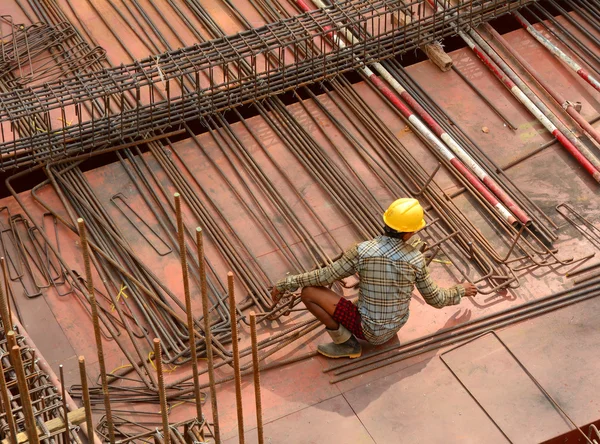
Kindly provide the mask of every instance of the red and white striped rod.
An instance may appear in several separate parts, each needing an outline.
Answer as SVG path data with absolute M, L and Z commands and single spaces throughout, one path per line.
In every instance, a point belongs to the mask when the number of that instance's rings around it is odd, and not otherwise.
M 490 56 L 494 57 L 495 62 L 491 60 L 482 49 L 478 47 L 474 41 L 462 31 L 458 29 L 458 34 L 480 59 L 492 72 L 511 92 L 536 118 L 583 167 L 597 182 L 600 182 L 600 172 L 594 166 L 581 152 L 550 120 L 539 108 L 533 101 L 529 99 L 521 89 L 508 77 L 507 73 L 511 74 L 515 80 L 523 83 L 514 72 L 508 66 L 474 31 L 470 31 L 470 35 L 480 43 L 490 49 Z M 438 5 L 433 2 L 433 0 L 427 0 L 435 12 L 439 9 Z M 498 65 L 502 66 L 506 73 L 501 69 Z M 538 100 L 539 104 L 544 106 L 542 102 Z
M 502 70 L 480 49 L 472 39 L 463 32 L 459 30 L 459 34 L 478 57 L 511 92 L 536 118 L 567 150 L 584 168 L 598 182 L 600 182 L 600 173 L 587 159 L 544 114 Z
M 502 217 L 511 225 L 517 222 L 515 218 L 501 202 L 485 186 L 440 140 L 409 108 L 404 105 L 396 94 L 392 90 L 388 88 L 380 78 L 367 67 L 363 67 L 363 72 L 382 93 L 408 120 L 426 140 L 430 141 L 437 151 L 446 159 L 451 163 L 454 168 L 458 170 L 491 205 L 496 208 Z
M 439 125 L 435 119 L 429 114 L 391 74 L 391 73 L 378 62 L 370 64 L 383 78 L 400 96 L 427 124 L 433 131 L 452 151 L 497 197 L 518 218 L 521 223 L 528 224 L 532 221 L 527 214 L 520 207 L 502 188 L 477 162 L 471 155 L 467 153 L 459 143 Z M 346 27 L 340 30 L 351 44 L 360 42 Z M 327 6 L 322 0 L 311 0 L 315 5 L 321 9 Z
M 600 162 L 594 155 L 572 132 L 546 105 L 525 83 L 507 63 L 495 52 L 491 46 L 474 31 L 470 31 L 470 35 L 475 41 L 487 54 L 503 71 L 514 83 L 544 115 L 568 140 L 586 159 L 593 166 L 596 171 L 600 171 Z
M 474 171 L 476 176 L 466 167 L 415 114 L 395 95 L 373 71 L 363 64 L 360 69 L 380 91 L 409 121 L 425 139 L 431 142 L 432 146 L 462 174 L 473 186 L 499 213 L 511 225 L 517 222 L 513 215 L 484 184 L 491 186 L 492 191 L 497 192 L 507 201 L 511 203 L 510 207 L 522 223 L 529 223 L 530 219 L 525 213 L 477 163 L 440 127 L 437 123 L 379 63 L 374 63 L 375 68 L 379 67 L 390 84 L 395 87 L 401 96 L 412 103 L 413 108 L 420 110 L 425 121 L 441 136 L 453 144 L 452 148 L 463 155 L 467 163 Z M 332 32 L 331 36 L 339 47 L 346 46 L 336 33 Z M 302 0 L 296 0 L 297 5 L 306 12 L 310 10 Z M 314 0 L 315 4 L 322 8 L 326 6 L 322 1 Z M 350 41 L 355 39 L 348 31 L 344 30 Z
M 538 31 L 518 12 L 513 12 L 512 14 L 521 25 L 540 43 L 545 47 L 557 58 L 562 61 L 588 83 L 599 92 L 600 90 L 600 82 L 593 77 L 589 72 L 582 67 L 572 58 L 566 54 Z
M 500 43 L 536 80 L 554 99 L 580 126 L 591 137 L 600 144 L 600 134 L 577 110 L 572 103 L 565 99 L 560 92 L 554 89 L 537 71 L 528 61 L 515 50 L 512 47 L 492 26 L 486 23 L 485 28 L 493 37 L 496 41 Z M 598 165 L 593 165 L 598 169 Z

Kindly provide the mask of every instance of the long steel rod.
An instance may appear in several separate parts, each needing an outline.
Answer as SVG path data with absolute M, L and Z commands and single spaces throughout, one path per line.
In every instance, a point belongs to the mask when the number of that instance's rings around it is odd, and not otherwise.
M 27 434 L 28 442 L 32 444 L 40 444 L 40 442 L 33 410 L 29 389 L 21 355 L 21 349 L 17 344 L 10 349 L 11 363 L 16 374 L 21 404 L 25 418 L 25 427 Z
M 108 428 L 110 444 L 116 443 L 113 419 L 111 409 L 106 370 L 102 341 L 99 323 L 98 310 L 94 287 L 89 254 L 89 250 L 86 226 L 84 220 L 80 218 L 77 220 L 86 275 L 87 291 L 92 312 L 92 319 L 99 364 L 103 396 Z
M 181 196 L 175 192 L 174 196 L 176 208 L 177 228 L 178 239 L 179 243 L 183 283 L 187 317 L 188 333 L 190 341 L 191 362 L 192 370 L 192 378 L 194 386 L 194 393 L 196 408 L 196 415 L 197 419 L 200 423 L 203 421 L 201 393 L 199 387 L 198 361 L 195 336 L 194 331 L 194 325 L 189 284 L 188 269 L 183 218 L 181 204 Z
M 11 402 L 12 395 L 9 390 L 6 380 L 4 370 L 4 366 L 2 362 L 2 358 L 7 355 L 2 354 L 0 357 L 0 386 L 2 401 L 3 410 L 6 416 L 6 421 L 8 425 L 8 430 L 9 434 L 8 439 L 11 444 L 17 444 L 17 428 L 15 420 L 15 416 L 13 414 Z
M 169 407 L 168 407 L 164 380 L 163 365 L 161 357 L 162 353 L 161 348 L 161 343 L 160 339 L 156 338 L 153 340 L 154 348 L 154 360 L 156 368 L 158 386 L 158 390 L 160 401 L 163 435 L 163 440 L 165 444 L 170 444 L 171 440 L 170 426 L 168 417 Z
M 460 337 L 468 335 L 475 335 L 486 329 L 507 325 L 536 315 L 546 310 L 550 311 L 563 306 L 571 301 L 597 296 L 598 292 L 594 288 L 594 284 L 600 283 L 600 279 L 595 279 L 594 281 L 579 285 L 570 290 L 566 290 L 496 313 L 477 319 L 412 340 L 405 343 L 374 352 L 372 355 L 359 358 L 358 362 L 343 363 L 330 366 L 324 372 L 334 371 L 335 375 L 352 375 L 359 374 L 361 368 L 379 368 L 381 362 L 398 361 L 430 350 L 434 350 L 455 341 Z M 398 349 L 396 355 L 381 357 L 371 361 L 371 357 L 375 357 Z
M 94 429 L 92 411 L 87 377 L 87 373 L 85 359 L 83 356 L 79 356 L 78 360 L 80 377 L 82 392 L 82 398 L 85 410 L 86 420 L 86 424 L 87 436 L 94 437 L 95 434 Z
M 205 337 L 206 351 L 209 381 L 213 423 L 213 433 L 216 444 L 221 443 L 218 409 L 217 395 L 216 391 L 214 367 L 209 312 L 209 306 L 205 265 L 203 234 L 202 230 L 199 226 L 196 230 L 196 241 L 198 256 L 198 260 L 201 284 L 201 290 L 203 317 Z
M 600 82 L 586 70 L 570 57 L 535 29 L 520 13 L 515 11 L 513 15 L 517 20 L 527 31 L 531 35 L 554 56 L 563 62 L 596 90 L 600 92 Z
M 262 402 L 260 380 L 260 366 L 258 353 L 256 323 L 256 315 L 253 313 L 250 314 L 250 326 L 252 346 L 252 352 L 253 372 L 254 382 L 255 398 L 256 408 L 257 426 L 258 444 L 264 444 L 263 416 L 262 415 Z
M 63 420 L 65 429 L 63 433 L 64 444 L 70 444 L 71 439 L 70 438 L 70 428 L 68 414 L 68 409 L 66 395 L 64 375 L 64 369 L 62 363 L 59 366 L 59 376 L 61 384 L 61 394 L 63 410 Z
M 193 74 L 197 71 L 229 63 L 236 65 L 240 59 L 258 53 L 265 49 L 276 51 L 280 45 L 297 45 L 316 37 L 328 34 L 328 28 L 332 23 L 348 21 L 357 25 L 371 21 L 379 17 L 388 16 L 404 8 L 394 0 L 360 0 L 337 5 L 325 12 L 318 10 L 261 28 L 256 32 L 248 31 L 192 47 L 179 49 L 141 60 L 127 66 L 116 67 L 104 71 L 82 75 L 77 78 L 66 79 L 44 86 L 37 87 L 35 93 L 29 92 L 31 98 L 36 104 L 43 100 L 45 110 L 50 110 L 52 106 L 64 106 L 73 104 L 76 99 L 89 101 L 120 93 L 123 89 L 140 88 L 153 83 L 177 78 L 182 75 Z M 408 26 L 387 32 L 391 36 L 414 29 L 415 35 L 421 34 L 425 27 L 421 21 L 427 22 L 427 26 L 433 26 L 433 20 L 439 16 L 448 16 L 447 11 L 424 17 Z M 514 8 L 512 3 L 523 5 L 530 2 L 521 0 L 508 3 L 508 7 L 495 5 L 496 1 L 489 1 L 477 12 L 482 15 L 509 11 Z M 5 107 L 10 103 L 20 104 L 29 97 L 25 95 L 15 96 L 10 94 L 0 95 Z M 449 7 L 449 11 L 459 11 L 466 6 Z M 296 36 L 291 42 L 282 36 L 289 36 L 291 32 Z M 249 42 L 255 42 L 256 47 L 249 46 Z M 396 44 L 394 48 L 398 50 L 403 46 Z M 385 47 L 378 42 L 377 49 Z M 218 84 L 207 89 L 217 89 Z M 457 22 L 448 23 L 456 26 Z M 422 29 L 417 33 L 417 26 Z M 19 117 L 13 113 L 11 117 Z M 160 62 L 157 66 L 157 57 Z
M 469 46 L 484 63 L 502 82 L 513 94 L 558 140 L 567 150 L 597 182 L 600 182 L 600 173 L 588 159 L 571 142 L 550 120 L 538 107 L 535 103 L 531 101 L 507 74 L 493 61 L 481 50 L 471 38 L 464 33 L 460 32 L 459 35 L 466 41 Z M 482 39 L 477 39 L 474 33 L 471 33 L 471 37 L 474 37 L 480 44 Z M 509 69 L 505 65 L 504 69 Z
M 464 164 L 469 167 L 487 188 L 493 192 L 504 205 L 497 201 L 491 201 L 486 197 L 509 222 L 514 221 L 508 213 L 507 208 L 523 223 L 527 224 L 532 221 L 529 217 L 508 195 L 492 177 L 484 171 L 482 167 L 474 160 L 452 136 L 442 129 L 442 128 L 434 119 L 408 92 L 388 71 L 381 63 L 375 62 L 372 65 L 386 81 L 400 96 L 427 124 L 433 131 L 435 135 L 441 139 Z M 358 40 L 347 28 L 343 28 L 340 32 L 350 43 L 354 43 Z M 381 81 L 372 73 L 364 72 L 376 86 L 381 89 L 380 85 Z M 392 100 L 393 96 L 385 90 L 381 90 L 392 102 L 394 106 L 398 106 L 398 100 Z M 315 0 L 315 2 L 321 9 L 326 5 L 320 0 Z
M 238 438 L 240 444 L 245 444 L 244 430 L 243 409 L 243 404 L 240 369 L 238 336 L 237 317 L 234 283 L 234 276 L 232 272 L 228 272 L 227 276 L 228 286 L 228 292 L 230 311 L 231 330 L 232 338 L 233 368 L 235 385 L 236 399 Z
M 485 29 L 505 48 L 507 52 L 519 62 L 531 75 L 553 98 L 579 125 L 583 129 L 597 142 L 600 144 L 600 132 L 595 129 L 592 125 L 587 122 L 575 108 L 572 102 L 567 100 L 547 82 L 533 66 L 522 56 L 496 31 L 489 24 L 485 24 Z

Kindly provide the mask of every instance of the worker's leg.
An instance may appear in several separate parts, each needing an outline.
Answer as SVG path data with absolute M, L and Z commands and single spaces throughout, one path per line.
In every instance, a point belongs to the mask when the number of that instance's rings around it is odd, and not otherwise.
M 301 292 L 301 299 L 309 311 L 322 323 L 330 330 L 337 330 L 340 324 L 332 318 L 337 304 L 342 297 L 330 289 L 323 287 L 304 287 Z
M 334 342 L 329 344 L 320 344 L 317 349 L 320 353 L 328 357 L 335 358 L 347 357 L 354 358 L 361 356 L 361 346 L 353 335 L 352 332 L 334 318 L 338 304 L 345 302 L 340 295 L 324 287 L 304 287 L 301 293 L 301 298 L 309 311 L 320 321 L 325 325 L 328 333 Z M 355 310 L 354 306 L 349 302 L 346 303 Z

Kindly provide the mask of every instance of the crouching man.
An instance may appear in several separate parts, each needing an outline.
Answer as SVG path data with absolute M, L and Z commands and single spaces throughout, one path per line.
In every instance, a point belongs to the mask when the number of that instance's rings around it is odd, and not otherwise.
M 436 308 L 459 304 L 463 296 L 472 297 L 478 293 L 476 287 L 469 282 L 446 289 L 441 288 L 432 280 L 423 254 L 406 242 L 417 232 L 426 226 L 422 207 L 416 199 L 402 198 L 393 202 L 383 215 L 384 234 L 368 241 L 363 242 L 347 250 L 340 259 L 324 268 L 301 274 L 286 277 L 275 284 L 272 291 L 273 301 L 277 301 L 281 293 L 302 288 L 301 298 L 309 311 L 324 325 L 334 343 L 317 346 L 322 355 L 332 358 L 358 358 L 362 352 L 361 346 L 357 339 L 365 340 L 372 344 L 382 344 L 393 338 L 408 319 L 412 291 L 416 287 L 427 303 Z M 325 286 L 357 273 L 359 277 L 359 300 L 354 304 Z

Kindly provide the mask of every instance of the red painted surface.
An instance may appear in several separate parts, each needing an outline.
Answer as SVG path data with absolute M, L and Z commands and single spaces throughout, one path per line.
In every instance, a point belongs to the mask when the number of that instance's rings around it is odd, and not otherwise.
M 600 182 L 600 173 L 566 137 L 557 129 L 555 129 L 552 134 L 557 138 L 559 142 L 583 167 L 597 182 Z M 488 58 L 486 54 L 481 51 L 477 46 L 473 50 L 489 69 L 493 72 L 495 76 L 503 82 L 507 88 L 511 89 L 516 86 L 498 67 L 495 63 Z
M 435 354 L 426 354 L 332 386 L 323 370 L 330 362 L 319 357 L 262 374 L 266 441 L 294 443 L 319 442 L 325 439 L 355 442 L 495 443 L 506 442 L 477 405 L 444 368 Z M 598 360 L 592 358 L 600 349 L 600 335 L 597 326 L 598 301 L 592 301 L 501 331 L 501 336 L 579 424 L 587 424 L 600 418 Z M 520 127 L 513 133 L 451 72 L 442 74 L 429 61 L 410 67 L 408 71 L 500 166 L 532 150 L 552 138 L 466 49 L 451 54 L 469 78 Z M 470 387 L 486 387 L 494 377 L 497 383 L 483 400 L 517 442 L 538 442 L 568 431 L 537 392 L 519 390 L 520 375 L 512 369 L 503 373 L 504 363 L 495 359 L 495 350 L 467 349 L 454 359 Z M 59 297 L 51 290 L 41 298 L 27 301 L 19 291 L 17 296 L 24 313 L 26 327 L 54 369 L 60 362 L 74 370 L 68 375 L 68 385 L 77 382 L 76 355 L 86 355 L 92 379 L 96 377 L 93 336 L 88 316 L 73 296 Z M 600 220 L 597 187 L 567 154 L 556 145 L 506 172 L 554 220 L 562 224 L 552 208 L 562 201 L 575 202 L 594 223 Z M 218 198 L 221 209 L 273 280 L 288 272 L 278 252 L 227 191 L 227 187 L 207 159 L 208 155 L 230 175 L 235 168 L 207 134 L 199 138 L 207 156 L 188 140 L 177 144 L 176 149 L 211 198 Z M 401 342 L 570 286 L 571 282 L 557 273 L 567 271 L 568 266 L 520 274 L 521 287 L 514 293 L 482 297 L 440 310 L 431 309 L 416 295 L 411 305 L 411 318 L 398 335 Z M 260 118 L 249 122 L 287 175 L 324 220 L 323 228 L 302 212 L 303 220 L 329 254 L 360 240 L 341 215 Z M 593 118 L 600 106 L 593 90 L 533 45 L 522 31 L 505 36 L 525 55 L 539 62 L 540 71 L 569 97 L 582 101 L 584 118 Z M 305 104 L 318 116 L 315 122 L 306 116 L 298 104 L 289 108 L 333 157 L 335 147 L 351 157 L 351 167 L 382 203 L 394 199 L 381 188 L 348 144 L 308 99 Z M 438 162 L 396 114 L 367 84 L 353 86 L 381 117 L 403 146 L 430 172 Z M 116 191 L 126 192 L 136 210 L 144 206 L 120 166 L 111 165 L 85 174 L 111 215 L 121 217 L 108 201 Z M 124 234 L 178 296 L 182 296 L 177 260 L 167 257 L 159 259 L 122 218 L 118 220 Z M 562 257 L 587 255 L 595 250 L 568 227 L 562 227 L 556 245 Z M 233 384 L 219 386 L 222 426 L 227 439 L 235 443 Z M 96 37 L 107 46 L 113 64 L 128 58 L 85 4 L 80 9 L 89 18 Z M 454 200 L 495 245 L 503 245 L 475 207 L 464 195 Z M 83 270 L 77 237 L 60 226 L 61 248 L 76 270 Z M 454 268 L 438 263 L 431 263 L 432 274 L 439 285 L 451 285 L 461 280 Z M 275 357 L 284 357 L 306 352 L 328 339 L 319 331 Z M 295 208 L 301 205 L 280 173 L 261 155 L 264 166 Z M 253 394 L 250 377 L 243 382 L 246 428 L 254 428 Z M 110 370 L 126 363 L 113 340 L 104 342 Z M 215 1 L 202 1 L 228 30 L 238 26 Z M 271 325 L 260 332 L 263 338 L 304 318 L 296 312 L 282 325 Z M 443 169 L 435 181 L 449 193 L 459 186 Z M 193 415 L 192 406 L 180 405 L 171 410 L 171 420 L 186 419 Z M 256 152 L 260 149 L 244 128 L 237 124 L 233 130 L 242 135 L 246 149 Z M 212 243 L 206 249 L 219 274 L 227 271 Z M 140 57 L 148 54 L 135 38 L 119 27 L 123 41 L 130 42 Z M 47 188 L 39 194 L 54 207 L 60 207 L 57 197 Z M 39 221 L 43 210 L 25 193 L 23 197 Z M 338 118 L 348 121 L 330 100 L 326 101 Z M 14 214 L 20 211 L 12 198 L 4 200 Z M 368 147 L 366 136 L 357 133 L 360 143 Z M 197 222 L 186 212 L 186 223 L 191 226 Z M 167 379 L 179 377 L 183 371 L 175 370 Z M 143 214 L 154 227 L 156 223 L 150 214 Z M 488 134 L 481 131 L 482 125 L 489 128 Z M 183 35 L 188 44 L 194 37 Z M 207 403 L 204 414 L 211 414 Z
M 400 96 L 421 118 L 431 129 L 438 137 L 441 137 L 445 132 L 439 124 L 435 120 L 407 91 L 403 91 Z
M 502 71 L 499 68 L 479 47 L 475 46 L 473 49 L 474 52 L 480 59 L 492 72 L 509 90 L 516 86 L 508 76 Z
M 565 147 L 569 152 L 584 168 L 597 182 L 600 182 L 600 173 L 583 155 L 557 128 L 552 134 L 556 137 L 563 147 Z
M 482 181 L 493 194 L 518 218 L 520 222 L 526 224 L 530 223 L 531 219 L 519 205 L 515 203 L 513 199 L 502 189 L 502 187 L 489 176 L 486 176 Z M 413 108 L 417 113 L 427 124 L 438 137 L 441 137 L 445 132 L 442 128 L 429 113 L 423 109 L 423 108 L 408 92 L 404 91 L 401 96 L 409 106 Z M 486 200 L 494 205 L 490 200 L 486 196 Z
M 583 68 L 582 68 L 577 71 L 579 75 L 595 89 L 600 92 L 600 85 L 596 79 L 592 76 L 591 76 L 589 72 Z
M 371 81 L 394 106 L 408 119 L 413 113 L 409 108 L 405 106 L 395 93 L 388 87 L 385 84 L 376 74 L 373 74 L 368 77 Z

